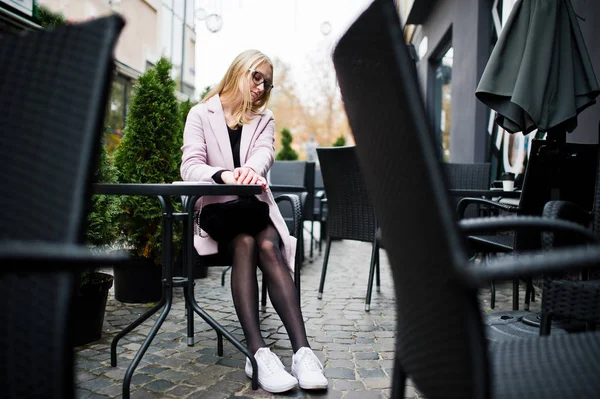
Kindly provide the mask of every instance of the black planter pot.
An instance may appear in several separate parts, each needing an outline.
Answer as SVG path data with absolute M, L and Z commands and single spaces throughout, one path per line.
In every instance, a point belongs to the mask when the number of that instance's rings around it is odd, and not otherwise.
M 157 302 L 161 299 L 162 293 L 162 267 L 155 264 L 152 260 L 145 258 L 137 258 L 128 263 L 124 267 L 114 267 L 115 295 L 115 299 L 121 302 L 130 303 L 146 303 Z
M 194 264 L 193 269 L 193 279 L 201 279 L 207 277 L 208 272 L 207 267 L 202 264 L 199 257 L 195 251 L 193 253 L 193 260 Z M 174 262 L 173 276 L 182 277 L 187 275 L 187 266 L 183 266 L 181 256 L 177 256 Z
M 113 284 L 113 276 L 105 273 L 96 273 L 98 278 L 92 278 L 91 281 L 80 287 L 74 302 L 73 314 L 74 326 L 74 346 L 80 346 L 92 342 L 101 338 L 106 305 L 109 291 Z

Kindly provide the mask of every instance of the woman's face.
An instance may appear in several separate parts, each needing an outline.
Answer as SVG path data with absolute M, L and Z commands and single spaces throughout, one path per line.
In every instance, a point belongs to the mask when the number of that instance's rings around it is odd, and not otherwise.
M 252 68 L 248 71 L 250 80 L 250 90 L 252 101 L 254 102 L 260 99 L 266 91 L 269 91 L 272 87 L 272 70 L 271 66 L 267 63 L 263 63 L 254 68 Z M 240 83 L 240 90 L 242 85 Z

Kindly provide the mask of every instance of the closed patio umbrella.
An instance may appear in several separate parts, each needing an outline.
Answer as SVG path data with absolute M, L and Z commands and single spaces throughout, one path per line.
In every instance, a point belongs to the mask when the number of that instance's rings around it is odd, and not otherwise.
M 575 13 L 570 0 L 518 0 L 514 7 L 491 55 L 476 91 L 477 98 L 497 112 L 496 122 L 507 131 L 513 133 L 521 131 L 526 135 L 535 129 L 543 131 L 571 132 L 577 127 L 577 114 L 594 103 L 600 90 Z

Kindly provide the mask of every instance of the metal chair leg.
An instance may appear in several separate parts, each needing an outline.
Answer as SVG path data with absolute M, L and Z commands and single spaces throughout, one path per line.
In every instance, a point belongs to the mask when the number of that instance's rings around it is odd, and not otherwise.
M 513 285 L 513 310 L 519 310 L 519 281 L 518 279 L 514 279 L 512 283 Z
M 267 304 L 267 279 L 265 274 L 263 273 L 262 277 L 261 302 L 261 310 L 263 313 L 266 312 Z
M 365 311 L 370 312 L 370 305 L 372 293 L 372 289 L 376 265 L 378 262 L 377 255 L 378 257 L 378 244 L 375 242 L 373 245 L 372 250 L 371 261 L 368 282 L 367 293 L 365 303 Z
M 376 290 L 378 293 L 381 291 L 381 287 L 380 268 L 380 247 L 381 246 L 377 245 L 376 260 Z
M 231 265 L 224 268 L 224 269 L 221 274 L 221 286 L 224 286 L 225 284 L 225 279 L 226 273 L 230 270 L 232 266 Z
M 328 237 L 327 240 L 324 258 L 323 261 L 322 272 L 321 277 L 318 294 L 318 299 L 322 299 L 323 292 L 326 274 L 327 268 L 328 259 L 330 254 L 331 242 L 332 242 L 331 237 Z

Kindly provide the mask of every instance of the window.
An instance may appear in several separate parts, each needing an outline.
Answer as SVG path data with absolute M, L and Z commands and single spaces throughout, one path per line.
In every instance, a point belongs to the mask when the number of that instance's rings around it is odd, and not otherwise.
M 120 141 L 123 134 L 128 108 L 132 93 L 132 82 L 120 76 L 116 76 L 113 81 L 111 90 L 106 119 L 105 123 L 111 129 L 107 136 L 107 146 L 110 155 L 112 153 Z
M 450 159 L 450 144 L 451 110 L 452 75 L 453 53 L 453 48 L 449 47 L 434 64 L 434 72 L 433 97 L 431 102 L 433 113 L 433 125 L 437 140 L 441 150 L 441 159 L 447 163 Z

